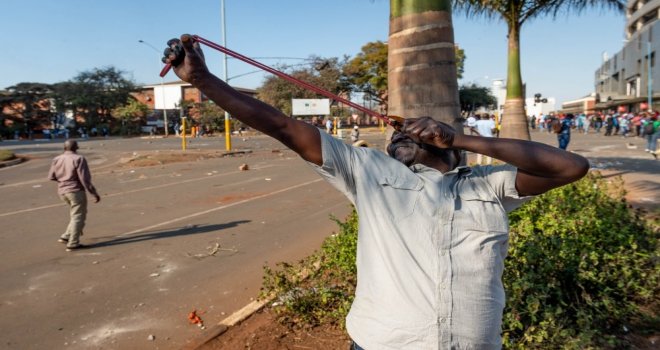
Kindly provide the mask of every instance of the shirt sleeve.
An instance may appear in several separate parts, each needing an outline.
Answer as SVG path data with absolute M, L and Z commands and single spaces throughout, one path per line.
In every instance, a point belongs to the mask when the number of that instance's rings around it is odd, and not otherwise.
M 77 167 L 78 178 L 85 189 L 91 194 L 95 195 L 97 194 L 96 190 L 91 181 L 91 173 L 88 166 L 85 158 L 81 156 L 80 161 Z
M 323 164 L 319 166 L 313 163 L 309 162 L 313 169 L 334 187 L 347 196 L 352 203 L 355 204 L 355 194 L 356 192 L 354 174 L 355 155 L 356 151 L 354 147 L 347 145 L 325 133 L 320 132 L 321 138 Z
M 482 175 L 501 202 L 507 213 L 512 211 L 533 198 L 533 196 L 527 196 L 521 197 L 516 188 L 516 184 L 517 168 L 508 164 L 503 165 L 478 167 L 482 173 Z
M 57 181 L 57 178 L 55 174 L 56 160 L 53 160 L 51 164 L 51 166 L 48 173 L 48 179 L 53 181 Z

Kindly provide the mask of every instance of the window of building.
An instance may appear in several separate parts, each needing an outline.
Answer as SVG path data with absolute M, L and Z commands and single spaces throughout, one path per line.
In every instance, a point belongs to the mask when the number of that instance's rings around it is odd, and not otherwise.
M 653 28 L 649 28 L 648 33 L 648 41 L 651 42 L 652 42 L 652 40 Z
M 650 64 L 652 68 L 655 66 L 655 52 L 651 52 L 651 60 Z

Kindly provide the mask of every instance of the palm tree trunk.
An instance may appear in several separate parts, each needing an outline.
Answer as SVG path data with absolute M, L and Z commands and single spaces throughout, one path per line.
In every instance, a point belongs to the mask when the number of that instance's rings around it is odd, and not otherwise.
M 524 95 L 524 89 L 521 76 L 520 57 L 520 25 L 516 23 L 510 23 L 508 37 L 508 65 L 507 88 L 507 96 L 501 121 L 501 126 L 500 137 L 530 140 L 530 136 L 528 126 L 525 110 Z
M 454 38 L 451 14 L 451 0 L 391 0 L 390 32 L 388 42 L 388 114 L 406 117 L 417 117 L 428 116 L 454 126 L 458 132 L 462 132 L 462 125 L 458 95 Z

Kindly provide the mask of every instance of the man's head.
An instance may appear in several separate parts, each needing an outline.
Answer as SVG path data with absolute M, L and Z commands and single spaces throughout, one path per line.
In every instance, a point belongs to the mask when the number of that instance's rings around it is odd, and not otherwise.
M 64 143 L 64 149 L 65 151 L 69 151 L 76 152 L 78 148 L 78 146 L 77 141 L 73 140 L 66 140 Z
M 443 149 L 427 144 L 422 144 L 414 142 L 411 138 L 398 131 L 393 132 L 390 144 L 387 147 L 387 154 L 409 167 L 415 164 L 422 164 L 439 170 L 443 172 L 452 170 L 460 164 L 461 158 L 460 151 L 453 149 Z

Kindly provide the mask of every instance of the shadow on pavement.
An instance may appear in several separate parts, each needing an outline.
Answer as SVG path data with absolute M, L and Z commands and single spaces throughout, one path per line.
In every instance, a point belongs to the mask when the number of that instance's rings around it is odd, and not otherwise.
M 85 246 L 88 248 L 97 248 L 131 243 L 135 243 L 149 240 L 171 238 L 173 237 L 217 231 L 229 228 L 235 227 L 241 224 L 249 223 L 251 220 L 241 220 L 222 224 L 206 225 L 197 225 L 189 228 L 183 227 L 178 229 L 166 231 L 159 231 L 127 236 L 119 237 L 106 241 L 88 244 Z M 104 239 L 102 237 L 95 239 Z

